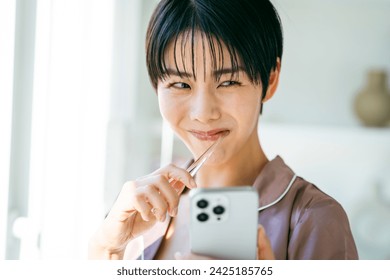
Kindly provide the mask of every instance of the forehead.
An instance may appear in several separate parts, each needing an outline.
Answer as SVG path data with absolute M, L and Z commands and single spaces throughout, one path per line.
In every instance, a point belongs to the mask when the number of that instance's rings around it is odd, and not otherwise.
M 165 51 L 164 58 L 164 63 L 167 68 L 174 69 L 178 71 L 187 73 L 190 72 L 195 75 L 201 72 L 207 73 L 210 71 L 214 71 L 227 68 L 237 71 L 239 67 L 237 56 L 234 50 L 228 48 L 228 46 L 222 41 L 211 35 L 208 35 L 199 31 L 188 31 L 180 34 L 171 40 Z

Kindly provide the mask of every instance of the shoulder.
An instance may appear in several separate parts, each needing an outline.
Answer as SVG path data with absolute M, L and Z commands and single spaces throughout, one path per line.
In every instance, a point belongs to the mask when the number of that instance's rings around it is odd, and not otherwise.
M 334 211 L 343 211 L 342 207 L 337 201 L 314 185 L 314 184 L 296 175 L 294 171 L 286 164 L 280 156 L 277 156 L 265 166 L 257 178 L 254 184 L 254 188 L 258 190 L 260 201 L 260 206 L 266 209 L 268 205 L 273 205 L 277 202 L 277 208 L 284 208 L 280 210 L 286 211 L 286 208 L 293 209 L 298 213 L 303 215 L 307 209 L 315 210 L 334 208 Z
M 293 187 L 292 192 L 294 193 L 293 208 L 294 217 L 292 217 L 292 225 L 301 223 L 304 219 L 308 219 L 309 215 L 312 219 L 319 220 L 325 223 L 328 218 L 330 223 L 333 220 L 348 219 L 344 209 L 338 201 L 329 195 L 324 192 L 315 185 L 311 183 L 300 177 L 297 177 Z
M 270 236 L 277 258 L 284 259 L 356 259 L 358 255 L 346 213 L 338 201 L 307 180 L 295 175 L 294 171 L 278 156 L 266 165 L 255 182 L 254 187 L 259 191 L 259 204 L 265 209 L 259 217 L 259 222 L 265 225 L 267 232 Z
M 293 203 L 290 224 L 290 241 L 289 256 L 295 259 L 357 259 L 358 256 L 347 215 L 344 209 L 338 201 L 329 195 L 320 190 L 317 186 L 297 176 L 293 192 L 295 195 Z

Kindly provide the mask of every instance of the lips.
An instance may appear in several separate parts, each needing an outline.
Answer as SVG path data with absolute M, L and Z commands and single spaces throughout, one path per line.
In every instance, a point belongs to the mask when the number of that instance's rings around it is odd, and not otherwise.
M 193 136 L 202 141 L 215 141 L 222 136 L 226 136 L 229 132 L 229 130 L 227 129 L 215 129 L 213 130 L 205 131 L 191 130 L 190 132 Z

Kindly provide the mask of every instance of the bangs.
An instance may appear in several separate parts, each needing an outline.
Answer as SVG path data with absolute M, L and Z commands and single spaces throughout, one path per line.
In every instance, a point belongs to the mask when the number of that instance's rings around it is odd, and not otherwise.
M 165 80 L 170 74 L 171 69 L 168 69 L 166 61 L 170 51 L 174 62 L 174 68 L 181 78 L 183 78 L 183 76 L 192 77 L 196 80 L 197 78 L 195 64 L 196 56 L 202 56 L 204 73 L 202 77 L 206 77 L 206 52 L 210 54 L 211 73 L 215 73 L 214 79 L 219 81 L 222 74 L 226 74 L 224 70 L 229 69 L 232 76 L 238 75 L 240 70 L 245 70 L 240 63 L 240 59 L 235 50 L 232 46 L 226 45 L 222 39 L 200 30 L 198 26 L 194 26 L 194 29 L 188 29 L 179 34 L 175 35 L 165 47 L 166 48 L 161 49 L 162 55 L 161 60 L 154 60 L 156 72 L 155 73 L 157 80 Z M 196 48 L 198 44 L 201 44 L 201 52 L 196 53 Z M 200 38 L 200 42 L 196 42 L 196 37 Z

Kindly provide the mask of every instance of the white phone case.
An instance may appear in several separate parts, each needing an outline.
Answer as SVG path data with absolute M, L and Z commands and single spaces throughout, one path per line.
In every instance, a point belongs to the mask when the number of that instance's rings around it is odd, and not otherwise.
M 224 188 L 198 188 L 190 191 L 190 215 L 191 219 L 190 230 L 190 238 L 191 250 L 193 253 L 210 256 L 219 259 L 237 259 L 245 260 L 256 259 L 257 247 L 258 205 L 258 193 L 251 187 L 228 187 Z

